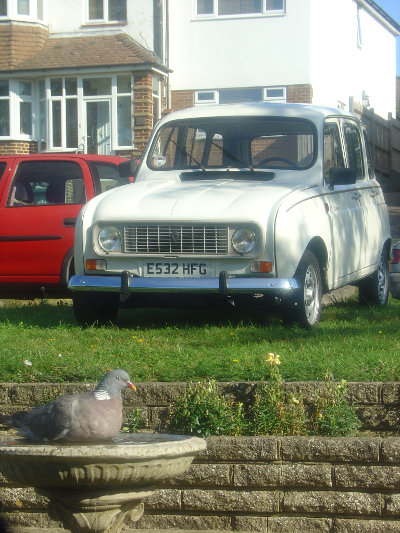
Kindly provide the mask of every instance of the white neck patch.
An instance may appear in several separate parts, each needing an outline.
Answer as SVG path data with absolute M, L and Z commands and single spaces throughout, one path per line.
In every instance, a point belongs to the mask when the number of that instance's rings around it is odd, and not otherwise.
M 97 389 L 99 390 L 95 390 L 94 393 L 96 400 L 107 400 L 111 399 L 111 398 L 107 391 L 102 389 Z

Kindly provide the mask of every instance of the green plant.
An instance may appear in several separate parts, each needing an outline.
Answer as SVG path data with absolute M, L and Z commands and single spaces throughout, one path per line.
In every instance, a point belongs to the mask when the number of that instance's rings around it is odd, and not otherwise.
M 349 436 L 355 434 L 361 425 L 360 421 L 356 414 L 354 407 L 349 402 L 346 397 L 347 382 L 343 380 L 339 383 L 335 383 L 332 376 L 326 374 L 323 386 L 321 391 L 317 391 L 314 405 L 312 421 L 312 432 L 319 435 L 330 436 Z
M 269 352 L 267 362 L 270 368 L 270 382 L 257 390 L 252 411 L 252 419 L 250 423 L 252 433 L 256 435 L 303 435 L 307 433 L 306 421 L 307 422 L 305 409 L 301 395 L 296 397 L 291 393 L 285 391 L 279 370 L 280 360 L 279 356 Z
M 144 428 L 145 427 L 145 423 L 142 410 L 139 408 L 135 408 L 137 409 L 132 409 L 127 413 L 124 418 L 124 422 L 121 431 L 123 432 L 132 433 Z
M 215 381 L 213 380 L 207 383 L 188 384 L 184 393 L 177 398 L 172 414 L 171 419 L 170 430 L 186 434 L 196 435 L 204 437 L 212 435 L 239 435 L 245 432 L 246 423 L 243 410 L 243 406 L 240 402 L 235 406 L 231 405 L 225 398 L 218 393 Z

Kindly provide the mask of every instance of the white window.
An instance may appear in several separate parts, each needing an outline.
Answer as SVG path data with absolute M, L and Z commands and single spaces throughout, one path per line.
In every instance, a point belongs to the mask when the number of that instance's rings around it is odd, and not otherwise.
M 17 100 L 18 104 L 19 124 L 19 135 L 25 136 L 32 137 L 33 133 L 33 100 L 32 81 L 18 81 L 18 93 Z
M 16 20 L 30 20 L 28 21 L 44 20 L 44 13 L 43 0 L 0 0 L 0 18 L 6 18 Z
M 195 106 L 205 105 L 228 104 L 250 102 L 260 102 L 264 101 L 273 102 L 286 102 L 286 87 L 252 87 L 248 88 L 236 88 L 213 90 L 203 90 L 195 91 Z
M 218 95 L 218 91 L 212 90 L 210 91 L 196 91 L 195 94 L 195 105 L 209 105 L 218 104 L 219 102 Z
M 127 18 L 127 0 L 87 0 L 87 22 L 91 23 L 106 22 L 126 22 Z
M 10 135 L 10 105 L 9 88 L 9 84 L 7 80 L 0 80 L 0 137 Z
M 264 88 L 263 100 L 269 102 L 275 102 L 284 103 L 287 101 L 286 92 L 286 88 L 284 87 L 268 87 Z
M 285 10 L 285 0 L 195 0 L 195 17 L 211 17 L 244 16 L 284 14 Z

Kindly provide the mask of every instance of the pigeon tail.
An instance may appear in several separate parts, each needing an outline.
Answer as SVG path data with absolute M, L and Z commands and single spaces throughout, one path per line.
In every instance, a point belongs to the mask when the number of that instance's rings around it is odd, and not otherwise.
M 5 425 L 11 427 L 12 427 L 13 424 L 12 420 L 12 416 L 8 415 L 4 415 L 0 414 L 0 424 Z

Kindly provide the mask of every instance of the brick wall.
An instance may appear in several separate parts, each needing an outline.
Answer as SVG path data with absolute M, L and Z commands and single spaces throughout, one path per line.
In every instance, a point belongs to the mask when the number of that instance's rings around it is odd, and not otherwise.
M 189 108 L 194 106 L 194 90 L 186 90 L 184 91 L 171 91 L 171 107 L 173 111 L 181 110 L 182 109 Z
M 145 502 L 145 513 L 139 521 L 130 527 L 160 531 L 175 529 L 242 531 L 254 531 L 268 533 L 310 532 L 335 533 L 391 533 L 400 531 L 400 501 L 398 490 L 400 479 L 400 438 L 331 438 L 309 437 L 209 437 L 207 441 L 207 449 L 199 454 L 188 471 L 178 478 L 166 481 Z M 62 527 L 54 514 L 46 515 L 46 500 L 29 488 L 25 489 L 14 487 L 0 476 L 0 499 L 2 503 L 2 517 L 11 525 L 37 527 Z
M 212 437 L 208 439 L 207 450 L 199 455 L 189 471 L 179 479 L 169 481 L 145 503 L 145 514 L 137 524 L 137 528 L 163 530 L 174 528 L 215 529 L 230 531 L 262 531 L 266 533 L 290 532 L 363 533 L 383 533 L 400 532 L 400 496 L 400 437 L 363 437 L 350 438 L 288 437 Z M 363 430 L 399 432 L 400 383 L 348 383 L 348 399 L 354 404 L 363 424 Z M 46 500 L 38 495 L 30 488 L 15 487 L 0 475 L 0 511 L 10 524 L 35 527 L 61 527 L 57 517 L 47 514 Z M 125 409 L 142 408 L 149 429 L 165 430 L 175 398 L 185 389 L 185 383 L 138 383 L 136 394 L 127 393 L 124 398 Z M 0 384 L 0 412 L 5 413 L 28 408 L 48 401 L 49 396 L 94 389 L 92 384 Z M 223 383 L 218 385 L 221 393 L 231 400 L 251 402 L 255 391 L 256 383 Z M 286 383 L 287 390 L 297 395 L 301 393 L 306 403 L 312 402 L 320 382 Z M 3 431 L 0 438 L 10 437 L 10 433 Z
M 312 104 L 313 93 L 312 86 L 308 84 L 304 84 L 302 85 L 293 85 L 287 87 L 287 101 L 290 103 L 307 103 Z
M 33 154 L 38 152 L 38 141 L 0 141 L 0 155 L 25 154 Z
M 152 85 L 152 74 L 148 72 L 134 72 L 134 128 L 134 155 L 139 156 L 144 150 L 153 127 L 153 108 Z

